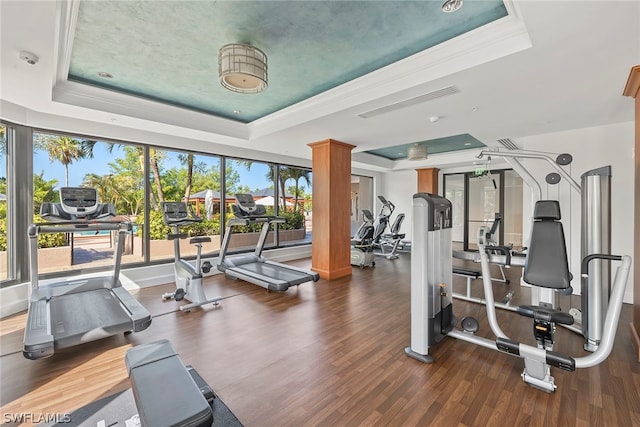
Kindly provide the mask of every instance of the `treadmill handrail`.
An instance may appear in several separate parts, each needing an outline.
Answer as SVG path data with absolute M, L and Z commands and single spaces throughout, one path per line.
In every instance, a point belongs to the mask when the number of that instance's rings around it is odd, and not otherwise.
M 264 223 L 266 222 L 271 224 L 273 223 L 275 224 L 286 223 L 286 218 L 282 217 L 274 216 L 253 216 L 249 217 L 244 217 L 238 218 L 238 217 L 230 219 L 229 222 L 230 225 L 247 225 L 250 223 Z
M 102 222 L 90 221 L 67 221 L 63 222 L 40 222 L 31 224 L 28 230 L 29 236 L 41 234 L 66 232 L 70 233 L 92 231 L 104 231 L 109 230 L 118 231 L 123 230 L 129 232 L 133 230 L 132 222 L 126 221 L 106 221 Z
M 168 226 L 173 227 L 177 226 L 180 227 L 189 225 L 202 222 L 202 219 L 198 218 L 190 218 L 184 219 L 170 220 L 166 218 L 165 219 L 165 224 Z

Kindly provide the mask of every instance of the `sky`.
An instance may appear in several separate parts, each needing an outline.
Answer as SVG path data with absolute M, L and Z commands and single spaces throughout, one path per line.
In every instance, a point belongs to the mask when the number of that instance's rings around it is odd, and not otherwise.
M 111 173 L 109 163 L 119 157 L 123 157 L 124 153 L 121 147 L 116 145 L 110 154 L 106 149 L 106 144 L 100 143 L 95 146 L 93 159 L 83 159 L 78 162 L 69 165 L 69 186 L 80 186 L 86 173 L 93 173 L 99 175 L 105 175 Z M 43 151 L 34 151 L 34 174 L 39 174 L 44 170 L 44 178 L 48 180 L 55 178 L 58 182 L 58 187 L 65 185 L 65 168 L 59 161 L 50 162 L 47 153 Z M 266 178 L 268 168 L 266 164 L 254 163 L 249 171 L 243 166 L 236 168 L 240 176 L 240 184 L 248 186 L 251 190 L 267 188 L 272 185 Z M 171 153 L 163 160 L 163 168 L 168 169 L 172 167 L 184 167 L 175 153 Z M 196 162 L 207 158 L 216 163 L 217 159 L 206 156 L 196 156 Z M 309 187 L 306 191 L 311 192 Z

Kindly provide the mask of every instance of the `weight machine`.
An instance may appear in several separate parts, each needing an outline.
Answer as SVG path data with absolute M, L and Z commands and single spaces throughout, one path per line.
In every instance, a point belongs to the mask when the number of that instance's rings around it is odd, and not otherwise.
M 451 204 L 446 198 L 419 192 L 413 196 L 413 243 L 411 267 L 411 345 L 405 348 L 405 354 L 426 363 L 433 363 L 434 359 L 428 350 L 448 336 L 519 357 L 525 360 L 525 369 L 522 375 L 523 380 L 533 386 L 548 392 L 555 392 L 556 386 L 550 372 L 551 365 L 568 371 L 597 365 L 607 358 L 612 348 L 631 262 L 631 257 L 602 254 L 592 254 L 584 258 L 582 264 L 582 278 L 588 278 L 591 273 L 590 264 L 601 259 L 623 261 L 617 271 L 599 346 L 591 355 L 574 358 L 553 351 L 553 343 L 556 324 L 572 324 L 574 319 L 568 314 L 553 307 L 552 302 L 546 301 L 517 308 L 518 313 L 534 319 L 536 347 L 509 339 L 497 323 L 493 292 L 489 272 L 489 252 L 496 248 L 486 246 L 487 227 L 481 227 L 478 232 L 478 243 L 480 249 L 487 317 L 496 341 L 474 335 L 478 328 L 478 321 L 468 316 L 460 321 L 464 331 L 455 329 L 456 321 L 452 305 L 452 267 Z M 570 291 L 571 274 L 569 273 L 559 207 L 556 201 L 541 201 L 536 204 L 534 215 L 535 221 L 524 270 L 524 280 L 535 286 L 541 286 L 551 294 L 556 291 Z

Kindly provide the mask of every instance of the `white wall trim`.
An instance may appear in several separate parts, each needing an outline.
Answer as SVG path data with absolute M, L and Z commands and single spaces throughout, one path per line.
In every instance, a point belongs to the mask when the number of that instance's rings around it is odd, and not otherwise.
M 123 287 L 128 290 L 143 289 L 174 282 L 173 262 L 164 264 L 147 266 L 122 270 L 120 279 Z M 0 319 L 18 313 L 27 309 L 29 283 L 22 283 L 16 285 L 0 289 Z M 270 260 L 277 262 L 284 262 L 307 258 L 311 256 L 311 245 L 306 245 L 268 250 L 264 252 L 264 256 Z M 207 277 L 221 273 L 216 268 L 218 257 L 202 258 L 209 261 L 214 266 L 210 272 L 203 276 Z M 93 273 L 85 276 L 109 274 L 108 273 Z

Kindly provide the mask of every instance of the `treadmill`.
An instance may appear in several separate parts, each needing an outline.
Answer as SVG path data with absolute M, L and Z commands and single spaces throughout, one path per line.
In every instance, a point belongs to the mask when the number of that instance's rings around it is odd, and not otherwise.
M 231 206 L 235 217 L 229 220 L 221 247 L 217 268 L 224 273 L 227 278 L 236 279 L 241 279 L 260 286 L 272 291 L 286 291 L 289 287 L 312 281 L 315 282 L 319 280 L 319 274 L 314 272 L 267 260 L 262 254 L 266 238 L 271 224 L 285 223 L 284 217 L 270 216 L 266 215 L 266 210 L 264 206 L 256 204 L 251 194 L 236 194 L 237 203 Z M 231 257 L 226 255 L 234 226 L 242 226 L 263 223 L 257 244 L 254 253 L 236 255 Z
M 98 203 L 97 190 L 92 188 L 64 187 L 60 189 L 60 203 L 42 203 L 40 215 L 47 222 L 32 224 L 29 228 L 31 286 L 23 346 L 23 356 L 33 360 L 53 355 L 55 351 L 121 333 L 137 332 L 145 329 L 151 324 L 151 314 L 123 288 L 119 280 L 120 266 L 126 233 L 132 230 L 131 222 L 115 221 L 115 207 L 111 204 Z M 46 233 L 68 233 L 92 231 L 99 232 L 104 230 L 117 231 L 113 275 L 77 279 L 69 278 L 62 281 L 39 286 L 38 279 L 38 235 Z

